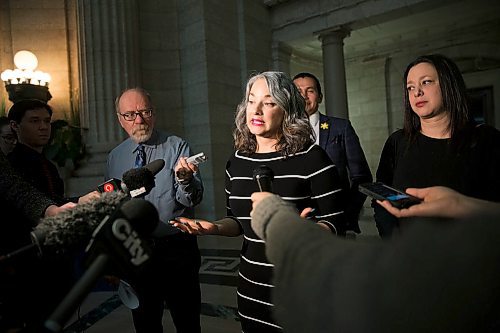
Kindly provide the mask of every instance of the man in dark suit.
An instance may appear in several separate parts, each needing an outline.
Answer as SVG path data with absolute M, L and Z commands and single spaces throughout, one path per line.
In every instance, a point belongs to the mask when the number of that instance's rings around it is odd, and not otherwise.
M 358 191 L 358 184 L 372 181 L 372 176 L 358 137 L 349 120 L 335 117 L 326 116 L 318 112 L 319 105 L 322 101 L 323 97 L 319 80 L 313 74 L 307 73 L 300 73 L 294 76 L 293 81 L 306 101 L 306 110 L 309 115 L 310 121 L 316 136 L 316 144 L 320 145 L 327 153 L 337 168 L 342 182 L 341 186 L 347 193 L 346 197 L 347 201 L 345 216 L 348 229 L 360 234 L 358 222 L 359 214 L 365 200 L 367 197 Z

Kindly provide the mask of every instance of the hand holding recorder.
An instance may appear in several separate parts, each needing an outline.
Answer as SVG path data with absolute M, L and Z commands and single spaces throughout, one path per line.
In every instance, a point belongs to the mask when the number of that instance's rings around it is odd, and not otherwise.
M 194 173 L 198 171 L 198 164 L 205 162 L 207 158 L 203 152 L 200 153 L 187 158 L 183 157 L 180 158 L 178 163 L 174 169 L 177 182 L 184 185 L 190 182 Z

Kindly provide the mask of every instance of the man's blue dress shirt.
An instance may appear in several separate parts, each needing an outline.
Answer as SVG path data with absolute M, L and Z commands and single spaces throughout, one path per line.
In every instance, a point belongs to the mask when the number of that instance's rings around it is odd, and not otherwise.
M 155 186 L 148 195 L 144 198 L 153 203 L 158 210 L 160 218 L 160 223 L 153 234 L 156 238 L 177 233 L 180 231 L 176 228 L 172 227 L 168 222 L 178 216 L 192 217 L 193 213 L 193 207 L 201 202 L 203 194 L 203 186 L 199 172 L 195 173 L 189 184 L 182 185 L 175 180 L 175 174 L 174 169 L 180 157 L 190 157 L 192 153 L 186 141 L 176 136 L 168 134 L 155 129 L 150 139 L 142 144 L 145 148 L 146 164 L 158 159 L 163 159 L 165 162 L 165 167 L 155 176 Z M 105 175 L 105 180 L 112 178 L 122 179 L 123 173 L 135 167 L 135 163 L 138 144 L 128 138 L 109 153 L 107 160 L 107 165 Z

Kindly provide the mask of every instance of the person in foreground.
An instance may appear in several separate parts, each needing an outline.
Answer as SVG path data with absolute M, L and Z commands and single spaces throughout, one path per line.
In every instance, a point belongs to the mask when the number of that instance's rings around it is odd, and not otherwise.
M 327 153 L 338 170 L 341 182 L 341 186 L 347 198 L 346 211 L 344 215 L 347 230 L 351 230 L 357 233 L 361 232 L 358 221 L 360 212 L 367 196 L 358 191 L 358 185 L 362 183 L 368 183 L 372 181 L 372 175 L 358 137 L 350 121 L 345 119 L 323 115 L 319 111 L 319 106 L 323 98 L 321 86 L 317 77 L 310 73 L 303 72 L 295 75 L 293 81 L 304 98 L 306 103 L 306 111 L 309 116 L 309 120 L 314 131 L 315 137 L 315 143 L 322 147 Z
M 500 168 L 500 131 L 490 126 L 475 124 L 468 101 L 465 83 L 458 67 L 453 61 L 443 55 L 433 54 L 418 57 L 407 66 L 403 79 L 404 95 L 404 127 L 390 135 L 383 148 L 376 176 L 377 181 L 398 189 L 435 186 L 446 186 L 466 195 L 490 201 L 500 202 L 500 178 L 497 173 Z M 372 203 L 379 234 L 384 238 L 388 238 L 410 224 L 410 219 L 401 220 L 389 214 L 376 203 Z
M 162 318 L 166 303 L 169 309 L 177 332 L 200 332 L 201 293 L 198 274 L 201 260 L 196 237 L 181 232 L 169 224 L 169 220 L 181 215 L 192 216 L 194 207 L 201 202 L 203 195 L 203 184 L 197 167 L 185 161 L 192 153 L 188 143 L 181 138 L 156 129 L 156 112 L 150 94 L 142 88 L 126 89 L 116 100 L 115 106 L 118 120 L 121 126 L 130 137 L 113 149 L 108 156 L 105 179 L 115 178 L 120 179 L 125 171 L 139 167 L 158 159 L 165 160 L 165 166 L 155 177 L 155 187 L 144 198 L 153 203 L 158 210 L 160 222 L 153 234 L 153 253 L 150 263 L 140 275 L 128 281 L 136 291 L 139 299 L 139 307 L 132 312 L 136 333 L 163 333 Z M 176 177 L 177 172 L 182 170 L 184 174 L 182 178 Z M 180 280 L 182 287 L 177 286 Z
M 71 198 L 65 198 L 64 183 L 56 167 L 44 154 L 44 148 L 48 145 L 51 135 L 52 108 L 44 101 L 33 99 L 23 99 L 14 103 L 8 111 L 8 117 L 10 125 L 16 136 L 17 142 L 14 148 L 7 157 L 11 165 L 22 178 L 59 205 L 63 205 L 69 202 L 84 203 L 99 197 L 99 193 L 95 190 L 81 197 Z M 75 254 L 52 256 L 47 255 L 39 257 L 33 254 L 24 256 L 20 259 L 13 260 L 18 282 L 20 286 L 17 298 L 19 302 L 17 312 L 21 314 L 27 326 L 26 330 L 35 330 L 50 314 L 69 291 L 74 282 L 74 274 Z M 16 222 L 16 227 L 9 229 L 8 243 L 17 243 L 17 248 L 30 243 L 30 231 L 35 225 L 31 219 L 26 219 L 16 210 L 6 209 L 2 217 L 8 221 Z M 35 276 L 38 284 L 32 284 Z
M 500 328 L 500 284 L 500 248 L 497 243 L 500 238 L 500 204 L 470 198 L 440 187 L 419 190 L 425 202 L 399 213 L 426 216 L 439 212 L 442 217 L 454 216 L 459 219 L 423 220 L 409 226 L 407 232 L 389 242 L 362 242 L 329 237 L 298 216 L 296 209 L 276 195 L 264 192 L 253 193 L 252 228 L 266 243 L 266 254 L 270 262 L 274 264 L 274 287 L 272 296 L 276 317 L 286 332 L 444 332 L 498 332 Z M 451 203 L 464 203 L 468 209 Z M 466 213 L 470 216 L 466 219 L 458 218 Z
M 30 232 L 42 217 L 53 216 L 67 209 L 72 208 L 77 204 L 70 202 L 58 207 L 56 202 L 38 190 L 20 176 L 11 166 L 4 154 L 0 151 L 0 209 L 14 217 L 10 219 L 5 213 L 0 220 L 0 255 L 4 255 L 31 243 Z M 31 262 L 24 260 L 16 260 L 0 264 L 0 332 L 16 331 L 23 328 L 28 332 L 37 328 L 39 323 L 34 321 L 32 314 L 28 309 L 32 303 L 39 301 L 34 294 L 30 292 L 30 288 L 40 288 L 39 284 L 32 282 L 38 277 L 32 268 Z
M 236 150 L 226 165 L 226 181 L 225 186 L 228 210 L 226 218 L 213 222 L 181 218 L 171 223 L 187 232 L 200 235 L 212 234 L 230 236 L 244 235 L 239 271 L 238 294 L 238 309 L 243 333 L 281 332 L 281 326 L 273 317 L 274 306 L 270 299 L 270 295 L 274 287 L 271 280 L 273 273 L 273 265 L 269 263 L 265 255 L 265 242 L 255 234 L 250 226 L 251 193 L 260 190 L 252 177 L 254 169 L 264 164 L 274 172 L 273 191 L 287 200 L 294 208 L 301 211 L 307 207 L 315 208 L 314 217 L 317 223 L 308 220 L 312 227 L 317 229 L 327 237 L 331 237 L 336 230 L 340 233 L 344 232 L 343 215 L 343 198 L 336 169 L 327 155 L 319 146 L 315 145 L 311 138 L 312 132 L 304 107 L 304 101 L 291 79 L 281 72 L 264 72 L 249 79 L 242 102 L 238 106 L 235 120 L 236 128 L 233 133 Z M 287 232 L 287 225 L 283 225 L 282 232 Z

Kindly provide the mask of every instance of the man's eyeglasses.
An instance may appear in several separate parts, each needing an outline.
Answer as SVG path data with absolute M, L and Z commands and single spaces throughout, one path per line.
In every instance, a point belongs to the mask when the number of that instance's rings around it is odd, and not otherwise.
M 148 108 L 148 109 L 133 111 L 129 111 L 122 113 L 117 113 L 120 115 L 127 121 L 134 121 L 137 117 L 139 115 L 144 119 L 150 118 L 153 114 L 153 110 L 152 108 Z

